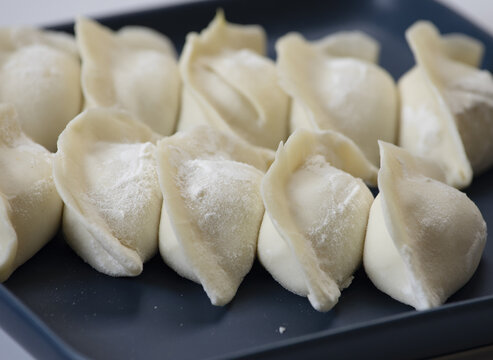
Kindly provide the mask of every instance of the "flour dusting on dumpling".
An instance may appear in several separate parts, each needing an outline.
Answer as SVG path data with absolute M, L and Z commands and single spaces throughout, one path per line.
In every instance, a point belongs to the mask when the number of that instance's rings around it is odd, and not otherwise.
M 291 135 L 286 144 L 279 147 L 275 160 L 262 181 L 262 196 L 266 209 L 259 235 L 258 253 L 260 261 L 278 282 L 287 289 L 299 295 L 308 297 L 313 307 L 320 311 L 328 311 L 336 304 L 343 289 L 350 285 L 353 274 L 361 261 L 368 214 L 373 198 L 372 194 L 363 182 L 346 172 L 350 172 L 357 176 L 365 176 L 365 170 L 373 170 L 371 166 L 367 169 L 357 165 L 367 164 L 365 157 L 357 147 L 340 134 L 329 131 L 321 132 L 311 132 L 304 129 L 300 129 Z
M 407 72 L 399 81 L 399 89 L 402 106 L 399 145 L 419 156 L 426 156 L 437 162 L 445 171 L 447 184 L 459 188 L 467 187 L 471 182 L 474 174 L 479 174 L 493 164 L 493 79 L 491 73 L 477 68 L 483 54 L 483 45 L 476 40 L 460 34 L 441 35 L 431 23 L 422 21 L 410 27 L 405 33 L 416 60 L 416 66 Z
M 433 308 L 442 304 L 471 278 L 479 264 L 486 241 L 486 224 L 478 208 L 465 194 L 443 182 L 446 178 L 446 173 L 431 159 L 415 156 L 401 148 L 382 142 L 380 146 L 382 157 L 382 163 L 378 179 L 380 192 L 373 203 L 370 212 L 364 250 L 364 264 L 366 272 L 377 288 L 394 298 L 419 310 Z
M 0 30 L 0 102 L 9 103 L 15 106 L 22 129 L 32 139 L 52 152 L 56 151 L 56 145 L 58 137 L 70 120 L 80 112 L 82 104 L 82 100 L 80 80 L 80 62 L 73 36 L 67 34 L 26 28 L 11 29 L 5 28 Z
M 54 175 L 57 188 L 66 205 L 63 220 L 63 229 L 68 243 L 83 259 L 100 272 L 114 276 L 134 276 L 140 274 L 144 262 L 151 258 L 157 250 L 157 246 L 160 211 L 162 204 L 162 197 L 157 178 L 154 143 L 160 137 L 145 125 L 133 120 L 127 113 L 112 109 L 91 109 L 80 114 L 61 135 L 55 161 Z
M 260 190 L 261 180 L 272 156 L 270 151 L 254 147 L 240 139 L 217 131 L 209 127 L 201 126 L 188 133 L 178 133 L 171 137 L 161 140 L 158 144 L 158 173 L 164 200 L 161 218 L 159 242 L 161 254 L 166 263 L 181 275 L 201 284 L 214 305 L 223 305 L 231 301 L 244 277 L 250 269 L 254 260 L 259 229 L 264 211 Z
M 6 280 L 14 271 L 18 267 L 28 260 L 54 236 L 60 224 L 63 204 L 56 190 L 52 174 L 53 164 L 53 154 L 40 145 L 35 143 L 25 135 L 21 129 L 14 107 L 10 105 L 0 104 L 0 281 Z

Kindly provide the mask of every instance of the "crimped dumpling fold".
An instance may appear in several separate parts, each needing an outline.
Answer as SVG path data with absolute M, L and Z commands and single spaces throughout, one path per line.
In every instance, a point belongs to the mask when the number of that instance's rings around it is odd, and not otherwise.
M 459 188 L 467 187 L 471 182 L 474 174 L 478 174 L 490 167 L 493 162 L 493 79 L 490 72 L 476 68 L 482 60 L 483 47 L 480 42 L 464 35 L 454 34 L 442 36 L 430 22 L 419 21 L 406 31 L 406 37 L 414 54 L 416 65 L 398 81 L 401 100 L 401 119 L 399 139 L 399 145 L 415 154 L 433 159 L 443 168 L 449 185 Z
M 328 311 L 337 303 L 342 290 L 350 285 L 354 272 L 361 263 L 367 220 L 373 196 L 362 180 L 353 176 L 367 178 L 374 175 L 374 169 L 370 166 L 358 147 L 348 141 L 343 135 L 329 130 L 316 132 L 305 129 L 298 129 L 290 137 L 285 145 L 280 145 L 274 162 L 267 172 L 262 182 L 262 196 L 266 209 L 259 235 L 258 254 L 261 263 L 283 287 L 299 295 L 307 297 L 314 308 L 320 311 Z
M 56 190 L 52 175 L 53 161 L 53 154 L 27 137 L 22 131 L 13 105 L 0 104 L 0 281 L 6 280 L 13 272 L 17 268 L 29 259 L 49 241 L 58 230 L 61 219 L 63 204 Z
M 202 285 L 213 305 L 224 305 L 231 301 L 244 277 L 249 272 L 255 257 L 259 229 L 264 211 L 260 190 L 261 180 L 273 157 L 273 151 L 254 147 L 239 138 L 203 125 L 188 132 L 179 132 L 172 136 L 161 140 L 158 144 L 157 158 L 159 179 L 164 198 L 159 235 L 159 246 L 161 255 L 166 263 L 182 276 Z
M 180 60 L 180 70 L 183 80 L 183 91 L 181 111 L 178 129 L 183 130 L 189 129 L 201 124 L 207 124 L 232 135 L 238 136 L 254 145 L 275 149 L 279 143 L 287 137 L 288 128 L 289 98 L 279 86 L 275 66 L 272 60 L 265 57 L 266 39 L 264 31 L 260 26 L 231 24 L 226 22 L 223 13 L 219 11 L 209 26 L 199 34 L 193 32 L 188 35 Z
M 136 121 L 126 112 L 105 108 L 85 110 L 71 122 L 60 136 L 54 164 L 54 176 L 57 189 L 65 204 L 63 219 L 63 230 L 68 244 L 88 263 L 98 271 L 113 276 L 135 276 L 141 273 L 144 262 L 152 257 L 157 250 L 158 232 L 162 197 L 157 177 L 155 157 L 155 142 L 161 137 L 144 124 Z
M 379 58 L 380 46 L 377 41 L 365 33 L 358 31 L 341 31 L 326 36 L 311 43 L 328 56 L 343 58 L 354 58 L 377 64 Z

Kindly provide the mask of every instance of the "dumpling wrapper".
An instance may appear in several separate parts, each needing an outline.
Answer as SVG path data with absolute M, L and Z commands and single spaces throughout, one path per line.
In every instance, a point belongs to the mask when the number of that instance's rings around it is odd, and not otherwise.
M 227 23 L 222 12 L 218 12 L 215 18 L 208 27 L 199 34 L 189 33 L 179 63 L 184 86 L 180 118 L 178 126 L 178 130 L 186 130 L 201 124 L 208 124 L 223 132 L 238 136 L 254 145 L 275 149 L 281 141 L 286 139 L 288 131 L 289 98 L 279 86 L 275 66 L 271 59 L 265 58 L 266 37 L 262 27 L 251 25 L 247 26 Z
M 493 78 L 489 72 L 476 69 L 482 58 L 483 46 L 478 41 L 463 35 L 457 34 L 441 36 L 437 29 L 429 22 L 419 21 L 407 30 L 406 36 L 415 57 L 417 65 L 402 77 L 399 82 L 399 89 L 401 97 L 401 123 L 399 139 L 399 145 L 417 155 L 432 158 L 443 167 L 446 175 L 446 181 L 449 185 L 459 188 L 467 187 L 472 181 L 473 173 L 478 174 L 490 167 L 493 161 Z
M 0 103 L 0 281 L 5 281 L 17 268 L 28 260 L 48 242 L 56 233 L 60 224 L 63 204 L 56 190 L 52 175 L 53 155 L 47 150 L 27 137 L 22 131 L 13 106 Z
M 314 132 L 304 129 L 299 129 L 292 134 L 285 145 L 280 145 L 274 162 L 266 174 L 262 183 L 262 195 L 266 209 L 259 235 L 258 255 L 262 264 L 283 287 L 301 296 L 307 296 L 313 307 L 319 311 L 329 311 L 337 302 L 342 290 L 350 285 L 354 272 L 360 265 L 363 253 L 363 244 L 369 212 L 373 199 L 372 194 L 363 182 L 348 173 L 365 178 L 373 172 L 371 168 L 363 169 L 367 162 L 360 150 L 355 146 L 350 147 L 342 135 L 332 131 Z
M 395 142 L 397 134 L 397 121 L 398 103 L 396 87 L 393 79 L 385 70 L 366 60 L 376 60 L 378 52 L 378 44 L 366 37 L 356 34 L 347 34 L 333 35 L 314 43 L 307 42 L 300 34 L 291 33 L 278 40 L 276 46 L 278 56 L 277 64 L 281 87 L 292 97 L 290 124 L 292 132 L 299 128 L 305 128 L 313 130 L 331 130 L 339 132 L 354 141 L 361 149 L 370 163 L 378 168 L 379 161 L 377 140 L 382 139 L 389 142 Z M 345 37 L 354 46 L 343 47 Z M 362 53 L 358 56 L 358 43 Z M 331 41 L 335 35 L 337 40 Z
M 157 176 L 155 160 L 155 143 L 160 137 L 145 125 L 132 119 L 126 112 L 102 108 L 86 110 L 74 119 L 60 136 L 54 164 L 54 177 L 57 189 L 65 204 L 63 219 L 63 230 L 68 244 L 88 263 L 98 271 L 113 276 L 136 276 L 142 272 L 144 262 L 151 258 L 157 250 L 158 231 L 162 198 Z
M 69 121 L 81 111 L 82 99 L 80 80 L 80 62 L 73 36 L 66 34 L 28 28 L 2 28 L 0 32 L 0 102 L 13 104 L 16 109 L 23 132 L 35 141 L 55 153 L 57 138 Z
M 200 126 L 188 132 L 180 132 L 159 142 L 157 155 L 159 179 L 164 198 L 159 235 L 159 248 L 164 261 L 180 275 L 201 284 L 213 304 L 221 306 L 231 301 L 244 277 L 249 272 L 254 261 L 260 224 L 264 211 L 260 190 L 260 182 L 273 157 L 273 151 L 256 148 L 236 137 L 232 137 L 207 126 Z
M 174 132 L 178 116 L 181 90 L 181 82 L 176 59 L 176 54 L 172 44 L 167 37 L 149 28 L 134 26 L 125 27 L 115 32 L 89 19 L 79 18 L 75 27 L 77 43 L 81 54 L 82 62 L 82 88 L 85 100 L 85 108 L 104 107 L 115 107 L 129 111 L 135 119 L 145 123 L 158 133 L 162 135 L 169 135 Z
M 378 42 L 363 32 L 357 31 L 339 31 L 341 32 L 334 33 L 312 42 L 312 44 L 327 55 L 332 57 L 347 58 L 354 58 L 366 61 L 374 64 L 378 63 L 379 54 L 380 50 L 380 46 Z
M 464 193 L 442 182 L 445 178 L 443 171 L 431 160 L 414 156 L 407 151 L 390 144 L 380 142 L 381 166 L 378 178 L 380 192 L 373 203 L 370 213 L 364 251 L 364 266 L 367 274 L 376 287 L 397 300 L 421 310 L 439 306 L 471 278 L 479 264 L 486 240 L 486 224 L 478 208 Z

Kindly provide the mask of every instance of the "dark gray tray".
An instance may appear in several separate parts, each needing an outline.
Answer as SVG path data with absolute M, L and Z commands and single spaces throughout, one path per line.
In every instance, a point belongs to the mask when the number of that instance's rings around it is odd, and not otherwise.
M 343 292 L 339 304 L 330 312 L 323 314 L 313 310 L 306 299 L 292 294 L 281 287 L 257 263 L 245 280 L 232 303 L 224 308 L 212 307 L 201 287 L 176 275 L 158 256 L 145 265 L 143 274 L 136 278 L 112 278 L 98 273 L 74 254 L 59 235 L 32 259 L 15 272 L 7 282 L 0 286 L 0 325 L 39 359 L 72 359 L 80 356 L 98 359 L 180 359 L 213 358 L 303 359 L 316 358 L 347 359 L 375 358 L 414 359 L 444 354 L 493 343 L 493 247 L 487 244 L 483 259 L 473 279 L 443 306 L 435 310 L 418 312 L 393 300 L 376 289 L 361 270 L 356 273 L 354 283 Z M 483 41 L 487 48 L 484 66 L 492 70 L 493 39 L 458 15 L 436 3 L 428 0 L 393 1 L 389 0 L 297 1 L 252 0 L 248 1 L 212 1 L 151 10 L 101 19 L 103 23 L 114 28 L 132 24 L 149 26 L 168 34 L 180 50 L 187 32 L 204 28 L 213 17 L 217 7 L 224 7 L 228 20 L 241 23 L 257 23 L 265 26 L 269 37 L 269 54 L 274 57 L 273 42 L 287 31 L 300 31 L 311 39 L 342 29 L 361 29 L 375 37 L 382 43 L 381 64 L 397 78 L 413 65 L 413 59 L 404 39 L 404 30 L 417 19 L 430 19 L 444 32 L 465 32 Z M 489 226 L 493 226 L 493 170 L 476 179 L 467 192 L 480 208 Z M 56 28 L 71 32 L 72 24 Z M 283 334 L 278 333 L 280 325 L 287 329 Z

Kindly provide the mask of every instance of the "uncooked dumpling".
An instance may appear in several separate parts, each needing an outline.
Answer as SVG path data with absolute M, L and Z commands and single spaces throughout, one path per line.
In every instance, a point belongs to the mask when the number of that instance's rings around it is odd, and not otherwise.
M 273 157 L 273 152 L 253 147 L 239 138 L 224 134 L 208 126 L 200 126 L 188 132 L 180 132 L 159 142 L 157 155 L 159 179 L 164 199 L 160 225 L 159 244 L 161 254 L 165 262 L 182 276 L 201 284 L 214 305 L 225 305 L 233 298 L 244 276 L 249 272 L 255 257 L 258 233 L 264 210 L 260 192 L 260 182 Z
M 218 12 L 211 24 L 199 34 L 193 33 L 189 34 L 180 60 L 180 69 L 184 85 L 180 119 L 178 129 L 183 130 L 192 128 L 200 124 L 207 124 L 227 133 L 240 137 L 255 145 L 275 149 L 280 142 L 286 138 L 288 130 L 289 97 L 279 88 L 275 65 L 271 60 L 265 57 L 265 33 L 260 26 L 246 26 L 227 23 L 222 12 Z
M 18 122 L 14 108 L 10 105 L 0 104 L 0 281 L 5 281 L 15 269 L 24 263 L 46 244 L 57 232 L 61 218 L 63 204 L 56 190 L 52 175 L 53 155 L 43 147 L 35 143 L 23 133 Z
M 379 46 L 373 41 L 359 34 L 344 33 L 338 35 L 334 40 L 334 35 L 317 42 L 309 43 L 300 34 L 291 33 L 278 40 L 276 47 L 278 58 L 277 63 L 281 87 L 292 96 L 292 105 L 290 121 L 291 132 L 299 128 L 333 130 L 343 134 L 352 140 L 363 152 L 371 164 L 378 167 L 379 161 L 377 140 L 382 139 L 389 142 L 396 142 L 398 104 L 396 87 L 392 78 L 385 70 L 367 60 L 376 60 Z M 343 47 L 345 37 L 349 38 L 347 43 L 354 46 Z
M 51 151 L 56 151 L 57 138 L 71 119 L 81 111 L 82 98 L 80 84 L 80 63 L 74 40 L 71 35 L 27 28 L 9 29 L 0 29 L 0 102 L 13 104 L 18 112 L 18 119 L 24 132 L 35 141 Z
M 402 77 L 398 84 L 401 97 L 401 122 L 399 140 L 399 145 L 415 154 L 433 159 L 444 169 L 447 183 L 452 186 L 462 188 L 469 185 L 474 174 L 480 173 L 493 164 L 493 78 L 489 72 L 476 69 L 482 58 L 483 46 L 477 41 L 462 35 L 455 34 L 447 36 L 441 36 L 437 29 L 429 22 L 418 22 L 406 31 L 406 36 L 415 57 L 417 65 Z
M 115 107 L 127 110 L 132 114 L 134 118 L 148 125 L 155 131 L 163 135 L 171 135 L 174 131 L 178 115 L 181 86 L 175 51 L 172 44 L 165 36 L 147 28 L 133 26 L 125 27 L 117 32 L 113 32 L 109 29 L 89 19 L 79 18 L 76 23 L 77 43 L 82 57 L 82 87 L 84 95 L 86 108 L 101 107 Z
M 140 274 L 144 263 L 157 251 L 158 231 L 162 197 L 157 177 L 155 159 L 155 142 L 160 137 L 145 125 L 132 119 L 127 113 L 112 109 L 87 109 L 69 124 L 60 137 L 54 164 L 54 176 L 57 189 L 65 204 L 63 219 L 63 229 L 68 243 L 83 259 L 100 272 L 114 276 L 134 276 Z
M 445 178 L 443 171 L 433 162 L 424 158 L 415 157 L 405 150 L 382 142 L 380 146 L 381 156 L 381 168 L 378 176 L 379 194 L 371 207 L 364 252 L 364 264 L 366 272 L 377 288 L 394 298 L 419 310 L 439 306 L 470 279 L 479 264 L 486 240 L 486 225 L 478 208 L 464 193 L 442 182 Z
M 291 135 L 285 145 L 280 145 L 274 162 L 266 174 L 262 183 L 262 195 L 266 209 L 259 235 L 258 254 L 261 263 L 283 287 L 301 296 L 307 296 L 314 308 L 320 311 L 328 311 L 337 303 L 342 289 L 350 285 L 354 272 L 361 263 L 368 214 L 374 197 L 363 182 L 349 174 L 365 178 L 373 174 L 374 169 L 365 167 L 367 161 L 359 149 L 354 144 L 350 145 L 342 135 L 331 131 L 314 132 L 304 129 L 300 129 Z

